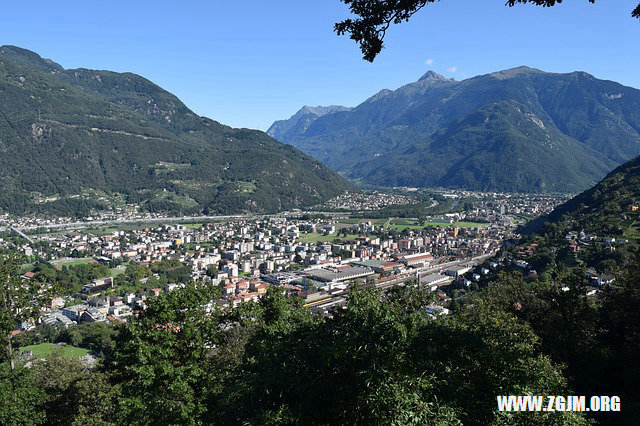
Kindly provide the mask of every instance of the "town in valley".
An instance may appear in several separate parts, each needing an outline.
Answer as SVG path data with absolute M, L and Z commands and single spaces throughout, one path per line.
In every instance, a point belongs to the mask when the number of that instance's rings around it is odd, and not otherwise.
M 21 217 L 1 216 L 2 246 L 24 254 L 23 279 L 40 280 L 79 269 L 83 281 L 58 291 L 36 321 L 21 324 L 17 332 L 30 330 L 40 324 L 64 327 L 83 322 L 124 322 L 145 309 L 149 299 L 193 283 L 209 282 L 219 287 L 223 297 L 211 304 L 210 309 L 223 309 L 262 298 L 269 286 L 281 287 L 289 297 L 298 298 L 314 312 L 327 315 L 345 305 L 349 286 L 374 287 L 384 290 L 395 286 L 418 285 L 433 291 L 436 297 L 428 309 L 436 315 L 449 313 L 452 301 L 507 264 L 527 269 L 525 260 L 505 256 L 501 250 L 505 242 L 516 238 L 518 225 L 548 212 L 568 198 L 563 195 L 507 194 L 436 190 L 424 203 L 413 187 L 389 192 L 374 191 L 346 193 L 310 211 L 290 211 L 272 215 L 172 217 L 139 212 L 135 205 L 125 211 L 96 213 L 85 219 L 37 216 Z M 412 207 L 426 205 L 422 217 L 377 217 L 389 207 Z M 443 204 L 450 210 L 435 215 L 428 212 Z

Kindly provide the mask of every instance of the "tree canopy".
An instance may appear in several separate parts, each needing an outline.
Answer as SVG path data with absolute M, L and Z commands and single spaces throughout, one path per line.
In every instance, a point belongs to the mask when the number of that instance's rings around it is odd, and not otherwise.
M 0 252 L 0 343 L 4 351 L 0 352 L 0 362 L 8 360 L 14 370 L 14 355 L 12 348 L 13 330 L 23 323 L 32 322 L 39 314 L 40 310 L 50 298 L 51 287 L 35 281 L 25 281 L 21 278 L 19 273 L 22 257 L 17 254 Z
M 372 62 L 384 47 L 384 38 L 389 27 L 393 24 L 409 21 L 412 16 L 428 4 L 440 0 L 339 0 L 349 6 L 350 11 L 358 18 L 353 19 L 349 18 L 335 24 L 335 31 L 340 35 L 350 34 L 350 38 L 359 44 L 365 60 Z M 511 7 L 519 3 L 525 4 L 529 3 L 540 6 L 549 7 L 562 3 L 562 0 L 507 0 L 506 4 Z M 640 18 L 640 3 L 632 12 L 633 17 Z M 586 0 L 594 4 L 596 0 Z
M 353 286 L 349 291 L 347 304 L 327 317 L 313 314 L 300 298 L 291 298 L 273 285 L 259 301 L 224 307 L 220 300 L 220 288 L 211 284 L 192 284 L 149 300 L 145 310 L 110 332 L 107 324 L 77 324 L 62 332 L 58 339 L 90 350 L 101 359 L 94 367 L 64 356 L 62 351 L 26 363 L 0 363 L 0 424 L 338 424 L 587 424 L 592 420 L 612 421 L 637 419 L 640 398 L 636 388 L 640 375 L 636 360 L 640 357 L 638 304 L 640 295 L 637 273 L 640 255 L 631 252 L 621 263 L 616 285 L 604 290 L 598 299 L 585 295 L 585 270 L 556 269 L 547 281 L 503 272 L 491 278 L 491 284 L 463 299 L 453 314 L 433 317 L 425 308 L 436 301 L 436 294 L 414 282 L 385 292 Z M 495 410 L 496 394 L 564 395 L 619 395 L 626 404 L 623 412 L 588 416 L 576 412 L 502 413 Z

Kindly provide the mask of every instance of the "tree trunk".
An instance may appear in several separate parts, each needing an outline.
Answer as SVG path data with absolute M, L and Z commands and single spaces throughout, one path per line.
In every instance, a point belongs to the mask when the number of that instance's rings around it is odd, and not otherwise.
M 13 355 L 12 343 L 12 339 L 11 334 L 8 338 L 7 348 L 8 358 L 9 356 L 10 366 L 11 370 L 15 370 L 15 361 Z

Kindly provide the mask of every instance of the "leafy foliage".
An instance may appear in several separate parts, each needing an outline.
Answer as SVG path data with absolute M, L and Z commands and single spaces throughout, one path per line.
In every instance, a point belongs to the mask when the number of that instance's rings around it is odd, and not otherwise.
M 89 350 L 94 354 L 98 356 L 107 356 L 115 347 L 115 342 L 118 331 L 118 329 L 107 323 L 98 322 L 94 323 L 84 323 L 69 327 L 60 333 L 56 340 L 58 342 L 63 342 L 73 346 L 84 348 Z
M 274 317 L 268 306 L 265 312 L 271 319 L 261 331 L 261 321 L 254 325 L 245 349 L 240 369 L 234 377 L 231 392 L 223 401 L 225 412 L 224 422 L 241 422 L 243 418 L 253 423 L 289 423 L 322 424 L 331 423 L 438 424 L 479 423 L 495 420 L 495 392 L 540 391 L 551 392 L 564 390 L 564 378 L 549 359 L 536 353 L 537 339 L 532 330 L 507 313 L 477 312 L 451 319 L 430 319 L 419 302 L 422 290 L 408 289 L 392 295 L 384 302 L 376 292 L 352 290 L 347 309 L 324 321 L 300 320 L 290 324 L 292 306 L 277 304 L 279 315 Z
M 205 401 L 217 380 L 216 366 L 211 360 L 219 333 L 215 314 L 209 315 L 206 307 L 209 301 L 218 299 L 219 295 L 214 289 L 205 286 L 196 288 L 192 285 L 186 289 L 170 293 L 149 304 L 149 308 L 136 320 L 126 324 L 120 333 L 116 343 L 117 350 L 107 360 L 107 367 L 113 374 L 115 382 L 121 386 L 122 396 L 118 402 L 118 411 L 123 423 L 135 417 L 140 424 L 166 423 L 173 424 L 195 424 L 206 412 Z
M 61 270 L 53 267 L 50 263 L 40 262 L 34 266 L 33 272 L 35 281 L 43 282 L 55 285 L 61 295 L 71 295 L 80 293 L 83 285 L 92 280 L 98 278 L 107 277 L 111 275 L 111 271 L 106 265 L 99 263 L 94 263 L 82 264 L 68 267 L 64 265 Z
M 32 385 L 32 376 L 30 371 L 24 368 L 12 369 L 5 363 L 0 364 L 0 424 L 13 426 L 24 425 L 33 425 L 42 423 L 44 417 L 44 413 L 38 409 L 38 405 L 44 398 L 44 392 L 39 388 Z
M 30 281 L 24 282 L 20 277 L 19 271 L 21 263 L 18 254 L 0 252 L 0 343 L 2 347 L 0 362 L 9 361 L 13 370 L 15 366 L 15 356 L 12 343 L 13 336 L 11 332 L 17 328 L 21 323 L 33 321 L 38 317 L 40 310 L 50 298 L 51 288 L 36 281 Z
M 637 271 L 640 257 L 629 257 L 622 265 L 619 284 L 605 293 L 601 303 L 584 295 L 583 271 L 559 271 L 548 280 L 526 280 L 518 274 L 497 276 L 488 290 L 474 293 L 455 315 L 433 318 L 423 309 L 434 301 L 433 293 L 414 284 L 382 294 L 374 290 L 350 289 L 348 304 L 330 317 L 315 316 L 296 298 L 290 298 L 273 286 L 261 300 L 227 308 L 217 305 L 220 289 L 200 284 L 149 299 L 148 308 L 123 327 L 99 369 L 89 369 L 81 363 L 55 354 L 27 369 L 3 369 L 0 378 L 0 419 L 20 419 L 13 423 L 83 424 L 336 424 L 587 424 L 581 413 L 498 413 L 495 404 L 496 394 L 587 395 L 616 394 L 626 402 L 623 413 L 607 414 L 617 420 L 632 419 L 640 401 L 636 385 L 639 375 L 636 360 L 640 355 Z M 86 336 L 100 336 L 102 331 L 78 330 L 78 342 L 85 342 Z
M 35 362 L 32 368 L 32 385 L 36 388 L 44 391 L 45 396 L 38 404 L 46 416 L 46 423 L 51 425 L 82 424 L 82 414 L 91 410 L 92 424 L 106 423 L 99 421 L 114 415 L 111 403 L 115 388 L 110 385 L 102 373 L 89 370 L 78 358 L 70 358 L 55 352 L 44 360 Z

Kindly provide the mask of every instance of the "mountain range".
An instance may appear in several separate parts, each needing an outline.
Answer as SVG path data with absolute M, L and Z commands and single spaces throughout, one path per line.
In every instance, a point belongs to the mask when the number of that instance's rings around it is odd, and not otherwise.
M 611 81 L 600 80 L 584 72 L 550 73 L 527 67 L 520 67 L 458 81 L 446 78 L 430 70 L 417 81 L 393 90 L 382 90 L 356 107 L 313 115 L 301 111 L 288 120 L 275 123 L 269 131 L 275 138 L 298 148 L 348 177 L 376 185 L 391 186 L 440 187 L 519 192 L 578 192 L 590 187 L 616 166 L 640 153 L 640 91 Z
M 198 213 L 270 212 L 316 204 L 341 193 L 352 186 L 346 179 L 291 146 L 282 144 L 260 131 L 232 128 L 196 114 L 172 94 L 139 75 L 86 69 L 67 69 L 30 51 L 13 46 L 1 46 L 0 54 L 0 210 L 16 213 L 44 211 L 61 214 L 82 215 L 93 209 L 116 207 L 125 203 L 138 203 L 144 210 Z

